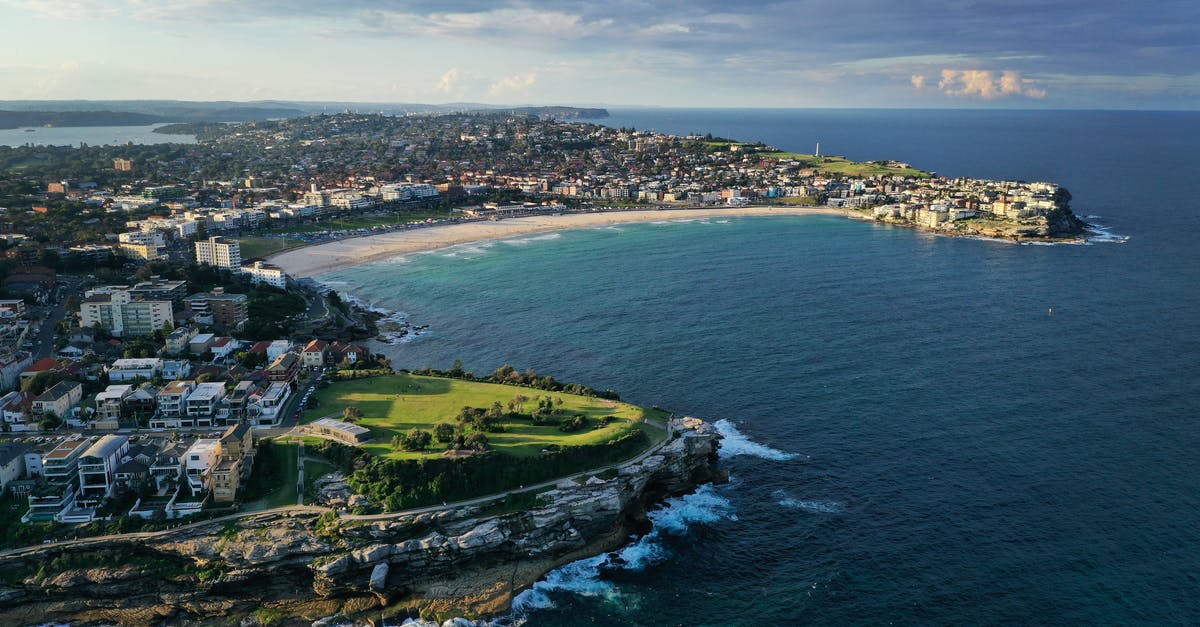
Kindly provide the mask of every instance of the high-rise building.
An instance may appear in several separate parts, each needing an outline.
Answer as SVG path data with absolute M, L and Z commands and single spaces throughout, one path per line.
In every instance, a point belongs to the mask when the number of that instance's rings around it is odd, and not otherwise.
M 205 241 L 195 241 L 195 254 L 196 262 L 234 270 L 240 270 L 242 260 L 241 256 L 240 245 L 237 241 L 228 241 L 219 236 L 214 236 Z
M 167 324 L 174 325 L 172 300 L 152 300 L 135 297 L 127 290 L 116 290 L 106 293 L 98 293 L 88 297 L 80 304 L 81 327 L 101 327 L 116 336 L 126 336 L 147 335 L 164 328 Z

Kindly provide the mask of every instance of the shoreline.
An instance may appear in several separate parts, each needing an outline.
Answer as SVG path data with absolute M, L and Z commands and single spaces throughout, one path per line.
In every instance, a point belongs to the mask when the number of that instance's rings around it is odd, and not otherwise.
M 495 221 L 479 221 L 445 224 L 353 238 L 311 245 L 271 255 L 267 259 L 295 278 L 308 277 L 412 253 L 425 252 L 473 242 L 504 239 L 528 234 L 591 228 L 630 223 L 680 220 L 704 218 L 783 215 L 792 216 L 814 215 L 849 216 L 845 209 L 825 207 L 751 206 L 736 208 L 667 209 L 569 213 L 511 218 Z

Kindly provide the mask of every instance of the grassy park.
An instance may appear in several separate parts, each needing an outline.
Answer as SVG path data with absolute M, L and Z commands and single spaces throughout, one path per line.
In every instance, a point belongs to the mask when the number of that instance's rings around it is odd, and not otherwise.
M 265 257 L 280 252 L 305 245 L 307 243 L 299 239 L 271 237 L 243 237 L 236 240 L 240 243 L 241 254 L 244 259 L 259 257 Z
M 536 406 L 538 397 L 550 397 L 562 414 L 586 416 L 589 427 L 571 432 L 562 432 L 556 424 L 539 425 L 517 418 L 505 418 L 501 431 L 488 432 L 486 436 L 492 450 L 519 457 L 534 457 L 549 445 L 568 446 L 602 444 L 634 430 L 645 430 L 653 442 L 663 436 L 662 428 L 644 422 L 644 417 L 655 412 L 622 402 L 508 385 L 403 374 L 337 382 L 317 392 L 318 406 L 305 412 L 301 421 L 309 422 L 329 415 L 340 419 L 346 407 L 356 407 L 362 414 L 356 423 L 371 430 L 373 439 L 362 447 L 376 456 L 393 459 L 415 459 L 442 455 L 447 445 L 434 441 L 425 452 L 395 450 L 391 444 L 393 436 L 402 437 L 413 428 L 432 432 L 439 422 L 458 426 L 457 416 L 464 407 L 487 408 L 498 402 L 505 407 L 520 394 L 528 399 L 523 404 L 527 410 Z M 601 418 L 613 416 L 607 425 L 601 425 Z M 664 412 L 659 421 L 666 420 Z

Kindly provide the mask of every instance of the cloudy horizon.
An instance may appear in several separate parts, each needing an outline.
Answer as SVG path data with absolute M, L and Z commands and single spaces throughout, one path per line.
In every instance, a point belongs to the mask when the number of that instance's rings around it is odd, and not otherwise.
M 435 5 L 401 0 L 348 0 L 335 6 L 314 0 L 111 0 L 0 0 L 0 20 L 12 26 L 0 64 L 0 100 L 79 99 L 274 100 L 400 103 L 574 104 L 713 107 L 940 107 L 1195 109 L 1200 102 L 1200 6 L 1190 2 L 1156 2 L 1139 5 L 1058 0 L 1006 2 L 965 0 L 894 2 L 847 0 L 833 7 L 810 0 L 742 3 L 618 0 L 606 3 L 454 0 Z

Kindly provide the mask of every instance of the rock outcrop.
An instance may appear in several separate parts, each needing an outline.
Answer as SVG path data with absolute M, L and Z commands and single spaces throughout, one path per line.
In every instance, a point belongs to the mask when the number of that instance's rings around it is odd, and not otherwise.
M 336 614 L 352 617 L 366 612 L 425 617 L 482 616 L 505 611 L 513 596 L 553 568 L 572 560 L 617 548 L 634 531 L 645 529 L 645 507 L 667 496 L 683 493 L 720 476 L 713 466 L 720 437 L 704 422 L 686 419 L 672 423 L 677 435 L 641 459 L 600 472 L 565 480 L 537 496 L 535 505 L 520 511 L 503 511 L 499 504 L 451 508 L 408 516 L 346 517 L 334 521 L 314 507 L 200 524 L 141 537 L 118 537 L 57 547 L 33 547 L 19 555 L 0 558 L 0 572 L 10 573 L 0 581 L 0 624 L 27 624 L 50 621 L 139 623 L 219 621 L 235 616 L 311 621 Z

